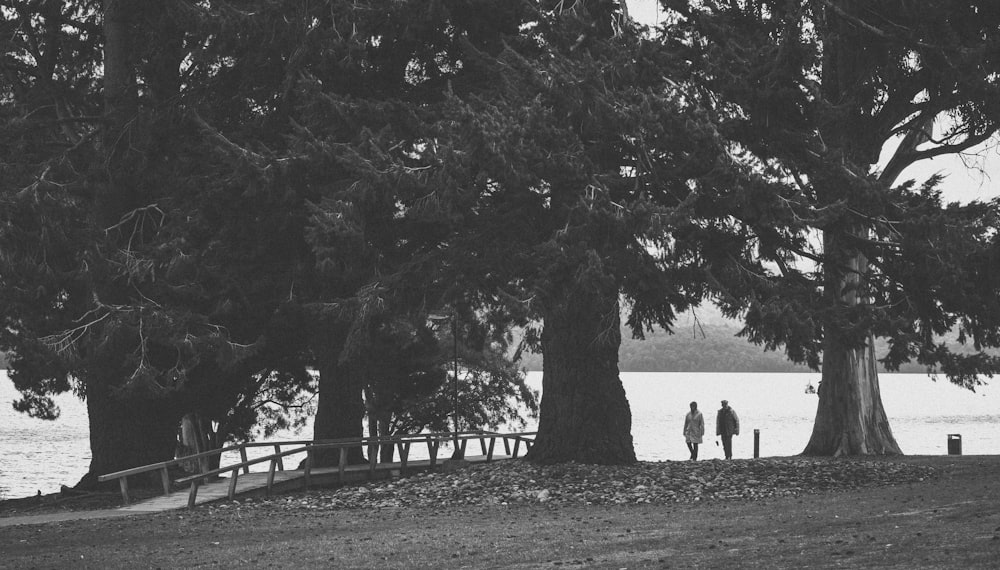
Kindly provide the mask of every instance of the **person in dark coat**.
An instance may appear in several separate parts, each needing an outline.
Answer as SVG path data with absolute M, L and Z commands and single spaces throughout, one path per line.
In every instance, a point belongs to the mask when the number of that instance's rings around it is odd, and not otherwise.
M 722 406 L 717 415 L 716 428 L 716 435 L 722 439 L 723 446 L 726 459 L 732 459 L 732 437 L 739 434 L 739 420 L 737 414 L 729 405 L 727 400 L 722 400 L 721 404 Z

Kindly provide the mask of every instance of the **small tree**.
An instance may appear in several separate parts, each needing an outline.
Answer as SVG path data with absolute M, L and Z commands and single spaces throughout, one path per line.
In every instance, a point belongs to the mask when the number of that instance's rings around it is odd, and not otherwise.
M 531 415 L 537 412 L 536 394 L 524 384 L 524 373 L 518 369 L 505 343 L 491 342 L 474 346 L 474 327 L 439 327 L 437 335 L 424 325 L 416 326 L 397 319 L 385 325 L 365 350 L 366 401 L 371 435 L 386 437 L 430 431 L 497 429 L 502 425 L 524 423 L 523 412 Z M 384 446 L 381 452 L 383 461 L 392 461 L 393 446 Z M 457 332 L 463 341 L 452 337 Z

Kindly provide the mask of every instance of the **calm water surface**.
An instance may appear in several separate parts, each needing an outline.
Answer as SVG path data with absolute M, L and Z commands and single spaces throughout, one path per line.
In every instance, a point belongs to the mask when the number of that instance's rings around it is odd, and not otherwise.
M 697 401 L 706 418 L 708 433 L 700 457 L 707 460 L 722 457 L 721 449 L 714 444 L 714 418 L 721 399 L 727 399 L 740 416 L 742 433 L 734 442 L 735 458 L 753 457 L 753 429 L 759 429 L 761 456 L 788 456 L 800 453 L 809 439 L 818 397 L 804 392 L 808 383 L 817 384 L 819 374 L 703 373 L 622 373 L 622 378 L 632 410 L 634 444 L 640 461 L 685 460 L 688 454 L 681 432 L 689 401 Z M 889 374 L 879 376 L 883 402 L 896 439 L 905 453 L 916 455 L 946 455 L 948 434 L 961 434 L 964 454 L 1000 454 L 1000 391 L 993 386 L 983 386 L 974 393 L 953 386 L 943 379 L 935 382 L 923 375 Z M 63 415 L 53 422 L 32 419 L 13 411 L 10 403 L 18 397 L 4 371 L 0 373 L 0 498 L 56 492 L 62 484 L 72 486 L 86 473 L 90 458 L 85 404 L 69 394 L 56 398 Z M 276 439 L 309 438 L 313 428 L 308 425 L 302 433 L 281 433 Z M 541 373 L 529 373 L 529 384 L 541 388 Z

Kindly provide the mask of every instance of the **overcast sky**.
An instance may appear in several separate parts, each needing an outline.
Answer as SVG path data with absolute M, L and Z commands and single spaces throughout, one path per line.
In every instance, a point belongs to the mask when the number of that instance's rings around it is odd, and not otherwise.
M 913 179 L 920 182 L 937 173 L 945 175 L 942 186 L 946 200 L 966 202 L 976 199 L 986 200 L 1000 195 L 1000 142 L 994 139 L 992 147 L 979 149 L 963 157 L 953 156 L 944 156 L 918 163 L 912 166 L 903 173 L 901 180 Z M 638 21 L 648 25 L 655 25 L 660 19 L 657 0 L 627 0 L 631 17 Z

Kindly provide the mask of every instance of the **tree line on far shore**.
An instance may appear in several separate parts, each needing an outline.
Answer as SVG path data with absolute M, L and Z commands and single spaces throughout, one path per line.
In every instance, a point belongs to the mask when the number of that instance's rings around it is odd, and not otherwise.
M 780 353 L 766 351 L 736 336 L 738 325 L 706 324 L 703 327 L 704 337 L 700 332 L 669 335 L 660 330 L 653 332 L 644 340 L 640 340 L 623 337 L 620 356 L 620 371 L 628 372 L 809 372 L 808 366 L 793 363 Z M 542 358 L 540 354 L 526 353 L 520 361 L 522 367 L 530 371 L 542 371 Z M 916 364 L 908 364 L 900 367 L 899 373 L 926 373 L 926 369 Z M 8 355 L 0 351 L 0 369 L 7 369 Z M 885 342 L 877 342 L 876 347 L 877 353 L 884 354 Z
M 738 336 L 740 326 L 737 322 L 720 319 L 697 325 L 692 324 L 673 334 L 668 334 L 661 329 L 653 330 L 643 340 L 631 338 L 623 331 L 619 367 L 622 372 L 765 372 L 778 373 L 811 372 L 810 368 L 803 364 L 796 364 L 780 352 L 766 351 Z M 523 356 L 522 365 L 529 371 L 542 371 L 542 355 L 531 353 Z M 928 372 L 927 368 L 915 363 L 906 363 L 893 372 L 923 374 Z M 883 356 L 889 348 L 883 339 L 877 339 L 875 345 L 876 355 Z M 964 348 L 952 339 L 949 345 L 961 353 Z M 886 372 L 885 366 L 879 364 L 879 372 Z

